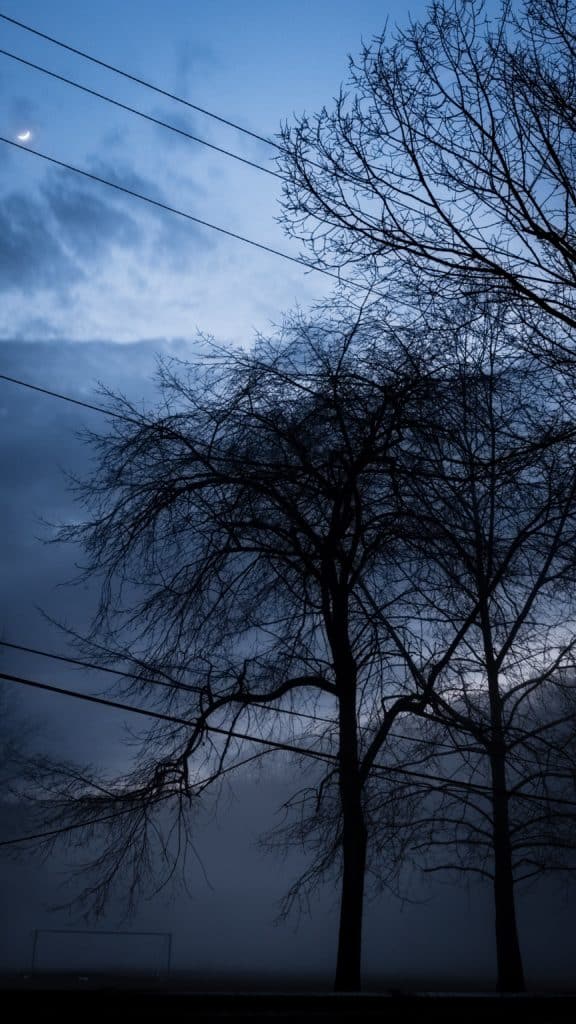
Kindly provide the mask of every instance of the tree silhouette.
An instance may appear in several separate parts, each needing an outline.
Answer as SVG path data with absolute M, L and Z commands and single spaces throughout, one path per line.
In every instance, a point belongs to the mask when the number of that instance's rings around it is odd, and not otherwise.
M 515 296 L 517 318 L 535 310 L 543 312 L 573 354 L 572 330 L 576 325 L 574 224 L 576 197 L 574 189 L 576 10 L 573 0 L 530 0 L 516 7 L 504 0 L 499 17 L 489 18 L 483 0 L 441 0 L 430 5 L 424 19 L 373 41 L 352 64 L 349 90 L 341 93 L 335 105 L 313 117 L 306 115 L 284 129 L 282 170 L 289 180 L 284 189 L 284 219 L 289 231 L 306 242 L 319 266 L 351 268 L 397 303 L 402 295 L 409 310 L 418 286 L 444 303 L 449 295 Z
M 160 717 L 141 739 L 138 763 L 126 776 L 109 779 L 69 764 L 32 763 L 25 783 L 29 796 L 41 783 L 40 817 L 63 837 L 81 846 L 94 835 L 102 837 L 102 851 L 84 868 L 84 898 L 98 912 L 119 880 L 128 876 L 128 899 L 172 876 L 194 836 L 193 809 L 203 792 L 241 764 L 275 750 L 305 759 L 307 779 L 314 778 L 312 764 L 324 767 L 313 785 L 323 839 L 308 880 L 335 870 L 341 873 L 341 903 L 335 988 L 352 990 L 360 987 L 361 940 L 371 786 L 376 785 L 377 761 L 397 717 L 426 704 L 429 685 L 388 671 L 391 643 L 372 609 L 386 611 L 409 586 L 397 516 L 398 465 L 426 401 L 427 382 L 415 352 L 403 349 L 392 332 L 381 329 L 376 340 L 361 319 L 348 328 L 338 323 L 293 321 L 279 341 L 261 342 L 252 354 L 216 352 L 196 364 L 162 363 L 159 373 L 163 404 L 148 414 L 122 398 L 108 395 L 113 422 L 108 433 L 88 437 L 97 459 L 93 476 L 76 484 L 88 518 L 63 529 L 60 540 L 78 542 L 85 551 L 84 580 L 100 580 L 101 602 L 84 649 L 104 666 L 130 664 L 133 677 L 121 688 Z M 336 808 L 326 833 L 324 807 Z
M 430 649 L 440 651 L 464 620 L 470 624 L 436 683 L 423 713 L 433 729 L 420 735 L 428 743 L 419 747 L 420 771 L 435 774 L 425 813 L 411 816 L 407 826 L 418 849 L 426 855 L 429 871 L 457 867 L 492 879 L 499 988 L 520 991 L 524 984 L 515 908 L 515 885 L 544 871 L 573 866 L 574 783 L 574 670 L 576 659 L 576 477 L 573 446 L 574 430 L 556 375 L 510 349 L 498 307 L 456 333 L 451 371 L 437 380 L 438 420 L 423 442 L 429 474 L 407 474 L 401 493 L 404 533 L 420 566 L 418 571 L 420 602 L 411 613 L 420 626 L 405 643 L 405 662 L 425 686 Z M 427 791 L 425 782 L 404 784 L 406 798 Z

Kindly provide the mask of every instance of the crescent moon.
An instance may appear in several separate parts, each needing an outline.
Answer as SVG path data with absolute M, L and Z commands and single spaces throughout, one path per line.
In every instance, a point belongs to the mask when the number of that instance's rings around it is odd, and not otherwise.
M 22 133 L 17 135 L 17 139 L 22 142 L 24 142 L 28 141 L 31 137 L 31 132 L 30 130 L 26 130 L 26 131 Z

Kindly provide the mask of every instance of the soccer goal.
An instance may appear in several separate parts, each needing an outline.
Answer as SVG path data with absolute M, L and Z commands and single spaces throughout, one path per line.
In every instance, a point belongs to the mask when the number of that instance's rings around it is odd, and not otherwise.
M 81 976 L 107 975 L 142 976 L 160 978 L 167 977 L 171 967 L 172 945 L 172 932 L 111 931 L 80 929 L 34 929 L 32 941 L 31 974 L 42 974 L 66 973 Z

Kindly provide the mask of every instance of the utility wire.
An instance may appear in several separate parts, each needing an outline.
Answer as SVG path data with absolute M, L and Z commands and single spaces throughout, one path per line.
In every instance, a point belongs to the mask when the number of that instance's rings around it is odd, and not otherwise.
M 0 640 L 0 646 L 92 670 L 135 680 L 139 682 L 164 687 L 173 690 L 200 694 L 204 691 L 202 687 L 175 681 L 175 680 L 166 681 L 154 678 L 143 678 L 135 673 L 106 666 L 101 666 L 95 663 L 4 640 Z M 250 701 L 245 707 L 252 707 L 294 717 L 302 718 L 333 726 L 337 724 L 335 720 L 318 715 L 287 708 L 279 708 L 266 704 Z M 388 735 L 394 738 L 412 741 L 452 751 L 454 749 L 452 745 L 433 740 L 427 740 L 414 736 L 392 732 Z
M 277 143 L 172 93 L 0 12 L 1 19 L 133 82 L 228 126 L 282 152 L 283 148 Z M 155 117 L 5 50 L 0 49 L 0 54 L 159 126 L 281 180 L 286 180 L 283 175 Z M 356 282 L 346 282 L 338 275 L 319 267 L 312 266 L 303 260 L 203 220 L 171 206 L 30 148 L 26 147 L 28 152 L 52 163 L 218 232 L 296 263 L 357 287 Z M 147 716 L 175 722 L 179 724 L 192 725 L 190 721 L 139 708 L 18 677 L 0 673 L 0 677 L 11 681 Z M 0 375 L 1 379 L 17 384 L 101 413 L 132 422 L 138 422 L 100 407 L 5 375 Z M 134 674 L 108 668 L 23 646 L 0 641 L 3 646 L 15 648 L 84 667 L 145 681 Z M 324 759 L 324 755 L 290 745 L 280 744 L 239 733 L 232 733 L 214 726 L 205 726 L 208 730 Z M 266 705 L 250 705 L 295 716 L 308 718 L 333 724 L 330 720 L 285 709 L 276 709 Z M 197 692 L 201 688 L 156 680 L 146 680 L 157 685 Z M 24 148 L 13 141 L 0 136 L 0 141 L 20 149 Z M 403 770 L 404 774 L 419 775 L 423 774 Z
M 89 694 L 82 694 L 77 691 L 0 671 L 0 679 L 48 692 L 151 718 L 189 727 L 195 727 L 195 722 L 181 717 L 134 706 Z M 329 763 L 337 763 L 338 759 L 335 755 L 320 752 L 279 741 L 268 740 L 248 734 L 211 725 L 204 723 L 204 728 L 208 731 L 223 735 L 229 738 L 235 738 L 257 743 L 267 747 L 307 756 Z M 432 776 L 428 774 L 374 763 L 373 767 L 386 772 L 391 772 L 426 779 L 436 779 L 450 786 L 464 786 L 478 790 L 490 792 L 490 787 L 461 783 L 454 780 Z
M 108 815 L 100 816 L 38 833 L 21 836 L 0 842 L 0 847 L 7 847 L 21 844 L 26 842 L 50 839 L 66 833 L 104 823 L 133 812 L 135 807 L 129 806 Z M 220 776 L 244 766 L 263 756 L 271 751 L 263 751 L 226 767 L 219 772 Z M 169 793 L 154 800 L 147 800 L 147 808 L 151 803 L 158 804 L 168 799 L 173 795 Z
M 0 842 L 0 847 L 7 847 L 21 844 L 27 842 L 54 838 L 62 834 L 104 823 L 133 812 L 134 806 L 129 806 L 110 814 L 93 818 L 37 833 L 21 836 Z M 271 751 L 263 751 L 226 767 L 220 771 L 221 775 L 246 765 L 263 756 Z M 147 799 L 147 807 L 152 803 L 157 804 L 169 799 L 172 794 L 169 793 L 153 800 Z
M 247 165 L 282 181 L 288 181 L 283 175 L 256 162 L 238 155 L 232 151 L 214 144 L 170 123 L 151 115 L 73 80 L 23 58 L 7 50 L 0 49 L 0 54 L 75 88 L 83 92 L 139 117 L 155 125 L 169 130 L 185 138 Z
M 164 686 L 172 689 L 185 691 L 199 694 L 203 692 L 203 687 L 173 681 L 166 681 L 157 679 L 143 678 L 136 673 L 100 665 L 88 661 L 59 654 L 40 649 L 3 640 L 0 640 L 0 646 L 36 655 L 73 665 L 135 680 L 141 683 Z
M 0 646 L 44 657 L 84 668 L 131 679 L 141 683 L 165 687 L 172 690 L 201 694 L 205 691 L 203 687 L 175 681 L 167 681 L 159 679 L 143 678 L 135 673 L 106 666 L 101 666 L 95 663 L 7 641 L 0 640 Z M 292 709 L 278 708 L 274 707 L 269 704 L 256 703 L 251 700 L 246 703 L 246 707 L 254 707 L 300 718 L 304 718 L 330 725 L 336 725 L 335 720 L 308 713 L 296 711 Z
M 0 646 L 92 670 L 135 680 L 139 682 L 198 694 L 204 692 L 202 687 L 175 681 L 166 681 L 158 679 L 143 678 L 135 673 L 120 669 L 116 669 L 91 662 L 4 640 L 0 640 Z M 245 707 L 252 707 L 294 717 L 302 718 L 333 726 L 338 723 L 334 720 L 318 715 L 286 708 L 279 708 L 266 704 L 250 701 Z M 391 738 L 406 740 L 453 751 L 453 745 L 433 740 L 427 740 L 417 736 L 411 736 L 390 731 Z
M 175 724 L 194 728 L 198 724 L 191 720 L 177 716 L 142 708 L 90 694 L 82 694 L 77 691 L 34 680 L 4 672 L 0 672 L 0 679 L 37 689 L 131 713 Z M 332 762 L 336 760 L 335 756 L 279 741 L 269 740 L 204 723 L 203 728 L 207 731 L 233 738 L 254 742 L 274 749 L 309 756 L 319 760 Z
M 0 13 L 0 18 L 11 22 L 80 56 L 160 94 L 216 120 L 276 149 L 281 154 L 286 155 L 286 148 L 272 139 L 246 129 L 234 122 L 195 105 L 185 99 L 134 76 L 124 70 L 101 61 L 52 37 L 46 35 L 7 16 Z M 65 77 L 24 59 L 3 49 L 1 53 L 61 81 L 140 116 L 152 121 L 156 119 L 98 92 Z M 216 150 L 232 158 L 243 162 L 276 177 L 285 182 L 290 182 L 288 177 L 226 149 L 219 147 L 185 132 L 180 132 L 197 142 Z M 322 172 L 327 169 L 321 164 L 308 158 L 307 164 Z M 181 131 L 175 127 L 158 120 L 155 122 L 174 131 Z M 338 177 L 337 171 L 333 167 L 333 173 Z
M 0 672 L 0 678 L 22 685 L 88 702 L 106 706 L 149 717 L 191 727 L 195 725 L 193 721 L 86 694 L 7 673 Z M 329 763 L 337 763 L 338 759 L 336 755 L 320 752 L 279 741 L 273 741 L 223 728 L 204 724 L 204 728 L 208 731 L 234 738 L 256 743 L 275 750 L 281 750 L 307 756 Z M 455 779 L 383 764 L 373 763 L 374 768 L 387 774 L 397 774 L 440 784 L 448 788 L 464 789 L 483 795 L 493 793 L 490 786 L 468 782 L 461 782 Z M 518 792 L 514 794 L 515 798 L 540 803 L 544 798 Z M 557 804 L 576 806 L 574 801 L 552 796 L 545 797 Z
M 4 374 L 0 374 L 0 379 L 47 395 L 93 411 L 96 411 L 105 415 L 138 425 L 138 421 L 127 416 L 108 410 L 104 407 L 89 403 L 55 391 Z
M 0 671 L 0 678 L 22 685 L 91 703 L 97 704 L 193 728 L 196 723 L 188 719 L 134 706 L 89 694 L 82 694 L 76 691 Z M 267 747 L 308 756 L 330 763 L 337 762 L 337 757 L 327 752 L 323 753 L 280 741 L 268 740 L 248 734 L 222 728 L 204 723 L 204 727 L 207 731 L 260 744 Z M 386 773 L 400 774 L 429 781 L 439 782 L 449 787 L 464 788 L 482 793 L 492 793 L 491 787 L 473 783 L 464 783 L 454 779 L 382 764 L 374 762 L 373 768 Z M 519 799 L 540 801 L 540 797 L 519 793 L 514 794 Z M 555 802 L 573 806 L 575 802 L 560 798 L 550 797 Z
M 281 146 L 271 139 L 250 130 L 205 108 L 199 106 L 169 91 L 157 86 L 122 69 L 60 40 L 16 19 L 0 12 L 0 19 L 10 23 L 28 32 L 99 66 L 152 91 L 185 106 L 272 147 L 281 152 L 283 151 Z
M 196 111 L 274 148 L 282 155 L 288 155 L 285 146 L 273 140 L 245 128 L 232 121 L 194 104 L 178 95 L 165 90 L 133 75 L 118 67 L 105 62 L 0 12 L 0 18 L 13 24 L 104 68 Z M 64 82 L 143 117 L 147 116 L 137 109 L 133 109 L 102 94 L 81 85 L 74 80 L 66 78 L 4 50 L 2 53 Z M 285 182 L 291 182 L 288 177 L 229 151 L 190 135 L 188 136 L 203 145 L 208 146 L 232 158 L 243 162 L 276 177 Z M 327 171 L 335 177 L 341 179 L 336 166 L 330 168 L 309 158 L 306 164 L 324 173 Z M 157 121 L 165 127 L 178 131 L 174 126 Z M 354 180 L 357 176 L 348 174 L 345 180 Z
M 53 838 L 63 834 L 83 828 L 88 828 L 94 825 L 110 821 L 133 811 L 132 806 L 107 815 L 86 820 L 82 822 L 72 824 L 34 834 L 22 836 L 8 840 L 0 841 L 0 847 L 6 847 L 16 845 L 30 841 L 35 841 Z
M 16 837 L 8 840 L 0 841 L 0 848 L 18 845 L 27 842 L 43 840 L 57 837 L 57 836 L 84 828 L 89 828 L 95 825 L 102 824 L 127 814 L 133 812 L 134 807 L 129 807 L 107 815 L 85 820 L 85 821 L 74 823 L 38 833 Z M 228 771 L 239 767 L 254 759 L 252 757 L 243 762 L 231 766 L 225 771 Z M 569 803 L 572 807 L 574 802 L 568 801 L 554 800 L 558 803 Z M 524 795 L 524 799 L 539 799 L 525 795 Z M 159 802 L 163 799 L 167 799 L 167 796 L 154 802 Z
M 200 218 L 185 211 L 88 171 L 84 170 L 66 162 L 0 135 L 0 142 L 39 158 L 50 163 L 116 190 L 158 208 L 236 240 L 304 267 L 308 271 L 313 270 L 338 281 L 341 284 L 346 284 L 367 291 L 366 287 L 342 277 L 338 274 L 321 267 L 309 263 L 300 257 L 292 256 L 282 251 Z

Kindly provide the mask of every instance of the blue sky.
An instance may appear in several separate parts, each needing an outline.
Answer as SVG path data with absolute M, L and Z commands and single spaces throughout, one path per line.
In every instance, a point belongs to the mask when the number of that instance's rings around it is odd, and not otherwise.
M 304 308 L 331 290 L 329 279 L 184 221 L 46 163 L 22 149 L 0 146 L 0 372 L 92 401 L 97 380 L 139 398 L 151 398 L 155 352 L 188 354 L 200 330 L 230 344 L 252 345 L 256 331 L 269 331 L 295 303 Z M 4 0 L 0 11 L 182 96 L 260 134 L 273 137 L 294 112 L 313 111 L 330 102 L 347 73 L 347 55 L 382 29 L 387 16 L 405 18 L 406 11 L 371 0 L 284 4 L 256 2 L 191 3 L 180 0 L 80 4 L 65 0 Z M 299 251 L 278 225 L 280 182 L 0 56 L 0 134 L 14 142 L 18 134 L 31 131 L 30 147 L 126 185 L 205 219 L 293 254 Z M 0 556 L 3 564 L 4 635 L 26 643 L 41 638 L 45 646 L 61 646 L 36 609 L 47 608 L 82 629 L 95 595 L 59 587 L 73 572 L 74 553 L 41 544 L 48 533 L 39 520 L 62 521 L 76 514 L 63 470 L 84 470 L 88 456 L 74 432 L 84 425 L 105 425 L 99 416 L 0 381 L 0 460 L 4 489 Z M 0 21 L 0 47 L 273 168 L 272 148 L 143 89 L 5 21 Z
M 200 330 L 230 344 L 252 345 L 256 331 L 270 331 L 296 303 L 304 308 L 331 291 L 330 279 L 202 228 L 50 165 L 22 150 L 0 144 L 0 372 L 90 401 L 97 380 L 139 399 L 151 396 L 155 352 L 190 353 Z M 180 0 L 80 4 L 65 0 L 3 0 L 0 11 L 182 96 L 260 134 L 274 136 L 283 120 L 330 103 L 347 74 L 348 56 L 383 28 L 386 18 L 406 20 L 407 10 L 371 0 L 280 3 L 247 2 L 193 3 Z M 30 146 L 279 249 L 299 253 L 278 223 L 278 181 L 123 112 L 0 55 L 0 135 L 14 141 L 19 133 L 31 131 Z M 63 639 L 49 630 L 37 607 L 48 608 L 81 630 L 95 595 L 59 587 L 72 574 L 75 554 L 41 544 L 47 533 L 40 520 L 63 521 L 77 514 L 63 470 L 83 470 L 89 455 L 74 433 L 84 425 L 106 424 L 99 416 L 0 381 L 0 474 L 4 483 L 0 543 L 5 638 L 60 647 Z M 251 159 L 274 166 L 271 148 L 124 80 L 6 22 L 0 20 L 0 47 L 177 125 Z M 425 5 L 416 1 L 410 10 L 417 16 Z
M 200 330 L 224 343 L 251 345 L 257 330 L 267 332 L 297 303 L 303 308 L 331 291 L 328 278 L 211 232 L 46 163 L 24 150 L 0 144 L 0 372 L 90 401 L 98 380 L 138 398 L 151 396 L 155 352 L 188 354 Z M 256 2 L 191 3 L 178 0 L 81 4 L 60 0 L 4 0 L 0 11 L 268 137 L 296 112 L 313 111 L 330 102 L 347 73 L 348 55 L 382 29 L 386 18 L 405 18 L 406 11 L 371 0 L 284 4 Z M 32 134 L 29 146 L 287 252 L 299 252 L 278 224 L 279 181 L 172 134 L 0 55 L 0 134 L 13 141 L 26 130 Z M 84 425 L 106 425 L 100 417 L 0 381 L 0 458 L 4 491 L 0 557 L 3 565 L 4 633 L 24 644 L 40 636 L 46 646 L 60 646 L 63 638 L 51 634 L 37 609 L 47 607 L 82 629 L 94 595 L 57 587 L 72 575 L 74 554 L 41 544 L 48 533 L 39 520 L 62 521 L 76 514 L 63 470 L 83 470 L 89 455 L 74 433 Z M 0 21 L 0 47 L 255 160 L 275 167 L 270 147 L 143 89 L 5 21 Z
M 202 229 L 42 163 L 38 158 L 1 147 L 0 266 L 3 270 L 0 338 L 128 341 L 194 336 L 199 329 L 235 343 L 250 344 L 254 329 L 265 330 L 296 303 L 306 306 L 331 288 L 326 278 Z M 347 75 L 347 55 L 382 30 L 385 20 L 406 20 L 406 7 L 367 0 L 359 2 L 232 3 L 206 4 L 177 2 L 113 3 L 107 0 L 91 8 L 62 0 L 47 5 L 34 0 L 5 1 L 3 12 L 134 73 L 267 137 L 277 134 L 281 122 L 306 109 L 311 113 L 330 101 Z M 205 219 L 295 255 L 299 251 L 277 223 L 280 182 L 232 161 L 2 57 L 0 61 L 0 85 L 3 95 L 2 134 L 12 139 L 27 129 L 34 134 L 29 146 L 126 184 Z M 0 24 L 2 48 L 109 95 L 273 168 L 273 149 L 124 80 L 5 22 Z M 425 6 L 415 0 L 410 11 L 417 16 Z

